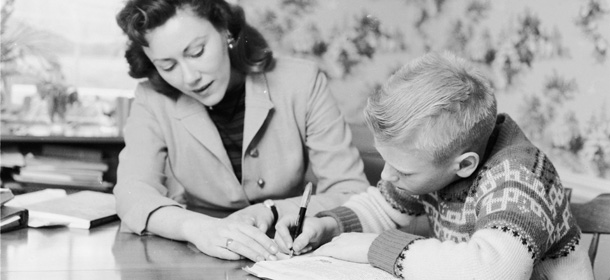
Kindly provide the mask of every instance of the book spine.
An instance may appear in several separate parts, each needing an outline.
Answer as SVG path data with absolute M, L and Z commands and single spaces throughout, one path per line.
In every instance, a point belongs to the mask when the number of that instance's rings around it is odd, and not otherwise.
M 44 166 L 47 170 L 70 169 L 96 170 L 104 172 L 108 170 L 108 164 L 104 162 L 89 161 L 69 159 L 64 159 L 56 157 L 49 157 L 35 156 L 31 154 L 27 154 L 25 160 L 25 167 L 36 166 Z
M 90 228 L 94 227 L 111 222 L 117 220 L 118 220 L 118 215 L 115 214 L 115 215 L 108 216 L 100 219 L 98 219 L 91 221 L 89 226 Z
M 66 159 L 70 159 L 88 161 L 102 161 L 102 151 L 98 150 L 76 147 L 57 145 L 42 145 L 42 156 L 63 158 Z
M 78 171 L 64 171 L 60 170 L 52 171 L 39 170 L 21 169 L 19 173 L 22 177 L 27 178 L 45 179 L 50 180 L 64 182 L 101 182 L 103 178 L 103 174 L 99 173 L 78 173 Z

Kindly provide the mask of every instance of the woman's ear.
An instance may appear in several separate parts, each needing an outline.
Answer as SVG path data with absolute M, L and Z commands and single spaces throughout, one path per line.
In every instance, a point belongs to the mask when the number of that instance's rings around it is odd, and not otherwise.
M 473 174 L 476 170 L 478 166 L 480 158 L 478 154 L 474 152 L 468 152 L 461 155 L 456 158 L 457 168 L 456 174 L 462 178 L 466 178 Z

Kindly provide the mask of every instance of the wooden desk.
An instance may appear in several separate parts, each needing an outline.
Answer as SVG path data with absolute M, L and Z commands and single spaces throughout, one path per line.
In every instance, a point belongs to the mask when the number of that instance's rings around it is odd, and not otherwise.
M 226 261 L 211 257 L 199 252 L 182 242 L 177 242 L 154 236 L 139 236 L 127 233 L 119 233 L 119 221 L 88 230 L 61 228 L 33 229 L 24 229 L 1 234 L 1 280 L 29 279 L 178 279 L 259 279 L 246 273 L 241 268 L 253 263 L 249 261 Z
M 119 221 L 89 230 L 83 230 L 63 228 L 37 229 L 24 229 L 1 234 L 1 256 L 0 279 L 6 280 L 25 279 L 29 280 L 38 279 L 52 280 L 57 279 L 97 279 L 104 280 L 121 279 L 125 280 L 152 279 L 222 279 L 259 279 L 244 272 L 241 268 L 253 264 L 249 261 L 225 261 L 208 256 L 192 249 L 183 242 L 177 242 L 154 236 L 139 236 L 132 234 L 118 232 Z M 610 269 L 606 264 L 610 256 L 610 239 L 604 236 L 600 242 L 596 265 L 596 279 L 610 279 Z M 591 236 L 585 233 L 582 242 L 588 246 Z

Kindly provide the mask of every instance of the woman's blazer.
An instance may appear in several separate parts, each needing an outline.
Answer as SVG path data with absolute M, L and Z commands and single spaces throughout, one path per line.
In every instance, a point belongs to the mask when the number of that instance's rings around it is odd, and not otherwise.
M 300 198 L 280 200 L 301 195 L 305 184 L 305 176 L 309 166 L 317 179 L 316 194 L 312 198 L 308 212 L 313 213 L 341 205 L 352 194 L 364 191 L 369 185 L 363 172 L 363 164 L 356 149 L 351 143 L 351 132 L 328 89 L 326 76 L 311 62 L 290 58 L 278 58 L 273 70 L 263 74 L 247 75 L 246 80 L 246 108 L 244 121 L 242 179 L 241 184 L 236 177 L 220 136 L 204 105 L 184 93 L 174 100 L 153 90 L 149 82 L 143 82 L 138 85 L 124 132 L 125 148 L 120 152 L 117 174 L 118 179 L 114 190 L 117 200 L 117 210 L 125 229 L 141 234 L 145 229 L 148 218 L 153 211 L 166 206 L 185 207 L 213 215 L 225 215 L 269 198 L 275 199 L 280 213 L 290 204 L 298 204 Z

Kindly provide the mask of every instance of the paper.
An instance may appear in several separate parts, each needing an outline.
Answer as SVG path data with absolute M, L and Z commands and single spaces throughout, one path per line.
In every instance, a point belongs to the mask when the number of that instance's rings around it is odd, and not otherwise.
M 307 255 L 295 257 L 290 259 L 275 261 L 264 261 L 255 263 L 253 266 L 242 268 L 247 272 L 261 278 L 265 278 L 277 280 L 369 280 L 396 280 L 394 276 L 382 270 L 375 268 L 369 264 L 355 263 L 322 256 L 312 256 Z
M 6 188 L 0 188 L 0 205 L 4 205 L 7 202 L 14 198 L 14 196 L 11 190 Z
M 12 200 L 6 203 L 5 205 L 13 207 L 26 207 L 29 205 L 41 202 L 55 199 L 67 196 L 66 190 L 61 189 L 44 189 L 44 190 L 23 194 L 15 196 Z

